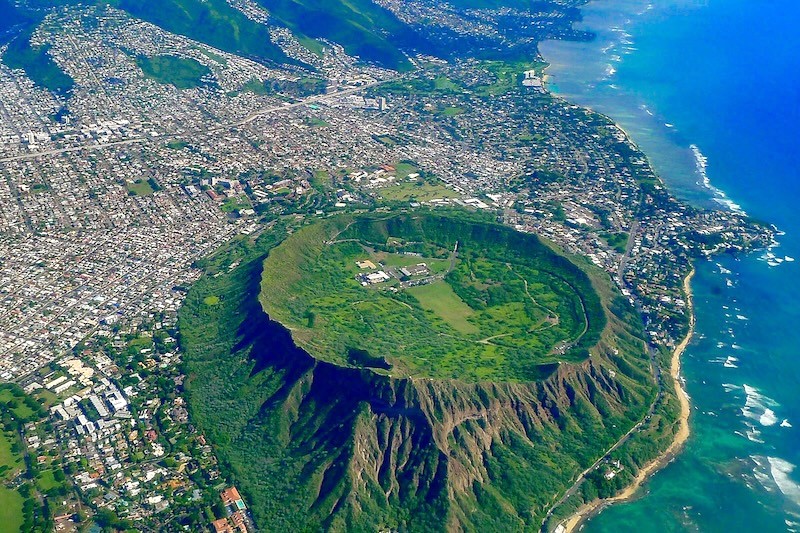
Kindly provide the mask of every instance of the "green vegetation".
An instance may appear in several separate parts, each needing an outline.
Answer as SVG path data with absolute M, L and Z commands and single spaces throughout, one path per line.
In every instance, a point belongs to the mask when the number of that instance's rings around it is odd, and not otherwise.
M 193 286 L 179 315 L 180 342 L 185 352 L 186 385 L 192 421 L 214 446 L 224 472 L 243 491 L 260 530 L 438 531 L 455 528 L 471 531 L 537 531 L 546 511 L 579 473 L 643 416 L 656 394 L 636 315 L 605 275 L 580 258 L 565 258 L 531 237 L 463 215 L 418 215 L 328 219 L 290 232 L 280 222 L 256 240 L 240 237 L 212 257 L 197 264 L 206 274 Z M 421 259 L 401 253 L 414 246 L 435 272 L 446 273 L 455 239 L 466 244 L 448 280 L 405 291 L 410 294 L 387 295 L 380 302 L 402 316 L 412 313 L 456 335 L 459 327 L 481 327 L 472 320 L 492 308 L 507 309 L 511 318 L 525 315 L 512 300 L 519 292 L 520 264 L 531 269 L 546 262 L 582 285 L 581 294 L 598 296 L 603 326 L 592 327 L 591 357 L 580 364 L 564 364 L 536 376 L 536 381 L 506 383 L 388 377 L 384 351 L 352 349 L 345 354 L 346 364 L 341 366 L 322 361 L 297 348 L 287 329 L 266 317 L 260 305 L 262 270 L 288 242 L 297 256 L 318 257 L 320 247 L 348 249 L 362 242 L 383 243 L 382 249 L 362 250 L 360 259 L 385 262 L 388 267 Z M 297 327 L 317 330 L 325 323 L 324 313 L 306 309 Z M 327 246 L 311 236 L 326 239 L 326 230 L 343 231 L 336 239 L 358 239 Z M 307 273 L 296 268 L 284 268 L 284 281 L 289 285 Z M 203 302 L 210 296 L 221 298 L 219 305 L 209 306 Z M 485 256 L 494 250 L 503 253 L 502 261 Z M 328 304 L 334 305 L 339 293 L 331 288 Z M 485 284 L 487 276 L 497 276 L 498 285 Z M 319 276 L 331 275 L 320 262 Z M 465 279 L 450 283 L 455 271 Z M 296 265 L 285 254 L 282 265 Z M 468 242 L 477 243 L 474 258 Z M 369 288 L 377 296 L 383 289 Z
M 329 125 L 327 122 L 321 119 L 314 117 L 308 117 L 306 120 L 306 124 L 310 127 L 314 128 L 321 127 L 328 127 Z
M 402 70 L 410 70 L 411 64 L 397 47 L 413 43 L 413 35 L 409 27 L 398 20 L 392 13 L 369 0 L 305 0 L 301 2 L 297 0 L 258 0 L 258 3 L 265 7 L 276 22 L 289 28 L 297 35 L 304 37 L 300 42 L 315 53 L 322 51 L 307 38 L 324 38 L 341 44 L 349 54 L 357 56 L 366 61 L 379 63 L 390 68 Z
M 451 92 L 457 92 L 461 90 L 461 87 L 448 78 L 444 76 L 440 76 L 433 80 L 434 89 L 438 91 Z
M 38 488 L 43 492 L 48 493 L 63 488 L 65 479 L 64 472 L 59 469 L 57 470 L 46 470 L 40 473 L 36 480 Z
M 25 33 L 12 40 L 2 57 L 2 61 L 10 68 L 24 70 L 27 76 L 37 85 L 58 94 L 64 95 L 72 89 L 74 82 L 71 77 L 62 71 L 49 55 L 47 46 L 33 48 L 30 43 L 30 34 Z
M 145 196 L 153 194 L 154 190 L 149 181 L 150 180 L 138 179 L 133 182 L 127 182 L 126 185 L 130 195 L 135 196 Z
M 249 80 L 243 85 L 241 90 L 244 92 L 250 92 L 257 95 L 266 95 L 271 93 L 271 92 L 264 83 L 254 78 Z
M 442 115 L 448 117 L 457 116 L 464 113 L 464 109 L 460 107 L 446 107 L 439 113 Z
M 315 357 L 346 366 L 352 349 L 385 359 L 393 375 L 416 375 L 467 380 L 515 381 L 536 379 L 548 364 L 584 359 L 605 324 L 598 298 L 582 270 L 535 239 L 501 227 L 464 223 L 449 218 L 430 216 L 397 216 L 383 220 L 338 218 L 301 229 L 272 252 L 265 262 L 261 301 L 267 314 L 290 329 L 296 342 Z M 414 264 L 448 260 L 450 267 L 443 277 L 429 278 L 430 284 L 405 290 L 398 280 L 367 286 L 356 278 L 360 271 L 355 262 L 368 258 L 376 265 L 381 259 L 375 251 L 410 254 Z M 458 242 L 458 254 L 451 252 Z M 309 315 L 316 317 L 311 326 Z
M 378 194 L 383 198 L 390 201 L 411 201 L 426 202 L 434 199 L 451 198 L 458 198 L 460 195 L 455 191 L 441 184 L 434 184 L 422 181 L 408 182 L 409 181 L 401 182 L 379 189 Z
M 249 19 L 245 15 L 229 5 L 225 0 L 207 0 L 202 2 L 194 0 L 162 0 L 156 3 L 149 0 L 110 0 L 111 4 L 130 13 L 134 16 L 154 24 L 170 32 L 185 36 L 227 52 L 243 56 L 281 63 L 293 63 L 270 38 L 268 28 Z
M 406 94 L 427 95 L 463 93 L 465 89 L 460 85 L 446 77 L 430 78 L 418 78 L 402 79 L 392 81 L 382 84 L 374 90 L 378 94 Z
M 167 143 L 167 147 L 174 150 L 181 150 L 189 146 L 189 144 L 187 141 L 179 140 L 172 140 Z
M 252 206 L 246 196 L 241 196 L 239 197 L 229 197 L 225 199 L 221 206 L 221 210 L 226 213 L 232 213 L 239 210 L 251 208 Z M 289 192 L 287 188 L 287 193 Z
M 271 95 L 275 94 L 286 93 L 299 97 L 307 96 L 324 93 L 326 85 L 326 79 L 318 77 L 304 76 L 295 81 L 279 80 L 268 80 L 263 82 L 254 78 L 249 80 L 242 86 L 241 90 L 245 92 L 250 92 L 257 95 Z
M 214 306 L 220 304 L 220 300 L 219 296 L 211 295 L 204 298 L 203 301 L 204 304 L 210 306 Z
M 466 334 L 479 333 L 479 328 L 468 320 L 475 315 L 475 311 L 471 308 L 456 294 L 448 283 L 438 282 L 409 288 L 408 293 L 412 295 L 423 309 L 444 320 L 447 324 L 460 333 Z
M 491 84 L 479 88 L 479 94 L 486 96 L 495 96 L 507 93 L 512 90 L 521 86 L 524 71 L 535 70 L 541 74 L 546 64 L 538 62 L 519 61 L 515 62 L 503 61 L 486 61 L 485 65 L 488 71 L 492 73 L 495 77 L 495 81 Z
M 324 48 L 323 44 L 319 41 L 311 38 L 304 35 L 296 35 L 296 37 L 300 43 L 302 45 L 307 49 L 316 55 L 320 57 L 324 57 Z
M 405 179 L 411 174 L 419 173 L 420 171 L 419 167 L 414 162 L 407 160 L 403 160 L 394 165 L 396 175 L 398 179 Z
M 220 55 L 212 52 L 206 48 L 202 47 L 195 47 L 195 49 L 205 56 L 223 66 L 227 66 L 227 59 Z
M 0 434 L 0 469 L 2 473 L 1 477 L 5 480 L 10 480 L 25 466 L 17 444 L 18 436 L 12 432 L 2 431 Z
M 24 521 L 25 514 L 23 509 L 24 499 L 19 491 L 0 486 L 0 524 L 2 524 L 3 531 L 12 532 L 21 531 Z
M 621 232 L 619 233 L 603 232 L 599 234 L 606 242 L 609 246 L 613 248 L 620 253 L 624 253 L 626 249 L 629 237 L 628 233 Z
M 52 531 L 52 521 L 46 499 L 43 506 L 38 500 L 34 489 L 50 493 L 61 490 L 65 477 L 60 469 L 40 474 L 36 465 L 30 456 L 26 457 L 20 431 L 23 425 L 41 420 L 46 414 L 45 410 L 33 397 L 26 394 L 17 384 L 0 384 L 0 523 L 3 531 Z M 59 479 L 56 479 L 56 472 L 60 472 Z M 24 480 L 33 480 L 33 484 Z
M 147 77 L 163 84 L 170 84 L 180 89 L 196 88 L 204 85 L 203 77 L 211 74 L 211 70 L 194 59 L 169 55 L 160 55 L 151 57 L 141 56 L 136 57 L 136 63 Z

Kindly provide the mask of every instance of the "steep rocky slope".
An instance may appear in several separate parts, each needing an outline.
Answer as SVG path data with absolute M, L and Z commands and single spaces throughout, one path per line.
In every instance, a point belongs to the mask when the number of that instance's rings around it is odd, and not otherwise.
M 265 316 L 257 300 L 262 255 L 272 246 L 272 236 L 250 245 L 241 266 L 223 275 L 203 278 L 191 292 L 181 318 L 193 419 L 205 431 L 252 504 L 256 520 L 264 530 L 302 529 L 371 530 L 386 528 L 405 530 L 537 530 L 548 507 L 571 480 L 643 416 L 656 392 L 637 329 L 610 312 L 602 339 L 583 363 L 560 365 L 546 380 L 532 383 L 480 383 L 389 377 L 367 369 L 347 368 L 319 361 L 295 346 L 288 331 Z M 614 296 L 608 281 L 597 277 L 606 310 Z M 222 296 L 222 304 L 210 310 L 203 306 L 202 299 L 211 294 Z M 223 266 L 238 258 L 233 254 L 217 259 Z

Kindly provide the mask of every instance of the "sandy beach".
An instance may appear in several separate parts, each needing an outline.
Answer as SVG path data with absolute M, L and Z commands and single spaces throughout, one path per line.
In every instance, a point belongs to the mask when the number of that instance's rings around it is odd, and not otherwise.
M 689 426 L 690 404 L 680 379 L 681 357 L 692 338 L 695 327 L 694 309 L 690 284 L 695 272 L 693 268 L 683 281 L 683 286 L 687 299 L 687 305 L 690 316 L 689 329 L 684 339 L 675 347 L 671 361 L 670 373 L 673 378 L 681 410 L 678 421 L 678 430 L 673 441 L 663 454 L 643 467 L 629 486 L 620 493 L 613 497 L 592 502 L 581 507 L 560 526 L 559 531 L 572 532 L 577 530 L 583 522 L 603 509 L 608 506 L 632 498 L 647 478 L 674 458 L 689 437 Z

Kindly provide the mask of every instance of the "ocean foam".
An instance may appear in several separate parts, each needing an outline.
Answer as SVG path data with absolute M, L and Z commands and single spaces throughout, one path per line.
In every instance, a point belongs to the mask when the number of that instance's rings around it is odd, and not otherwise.
M 739 361 L 738 360 L 738 359 L 732 356 L 728 356 L 726 360 L 724 361 L 723 366 L 727 368 L 738 368 L 738 365 L 734 364 Z
M 748 440 L 752 442 L 760 444 L 764 444 L 764 441 L 760 437 L 761 433 L 755 426 L 748 424 L 748 430 L 746 430 L 745 435 Z
M 707 172 L 708 158 L 704 155 L 696 144 L 691 144 L 690 148 L 695 158 L 696 170 L 701 179 L 698 183 L 702 185 L 707 189 L 712 192 L 714 196 L 713 200 L 718 203 L 726 207 L 731 211 L 742 215 L 746 214 L 739 204 L 734 202 L 720 189 L 712 185 Z
M 778 407 L 779 405 L 776 401 L 762 394 L 754 387 L 744 384 L 743 386 L 746 396 L 745 406 L 741 408 L 742 414 L 749 419 L 757 421 L 763 426 L 771 426 L 777 423 L 778 420 L 773 409 Z
M 772 426 L 776 424 L 778 420 L 774 413 L 771 409 L 767 408 L 763 414 L 759 418 L 759 423 L 766 427 Z
M 762 456 L 750 456 L 750 458 L 756 466 L 753 470 L 753 474 L 756 479 L 766 491 L 771 493 L 778 490 L 777 486 L 769 472 L 770 466 L 767 458 Z
M 791 423 L 787 420 L 789 419 L 785 419 L 781 422 L 780 427 L 789 428 L 793 427 Z
M 770 473 L 779 490 L 793 502 L 800 504 L 800 484 L 791 479 L 790 474 L 797 468 L 793 464 L 780 458 L 772 457 L 767 457 L 770 467 Z

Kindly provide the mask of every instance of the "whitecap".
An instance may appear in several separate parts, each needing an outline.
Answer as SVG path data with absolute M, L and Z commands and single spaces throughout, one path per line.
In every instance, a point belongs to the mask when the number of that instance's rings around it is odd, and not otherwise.
M 729 393 L 733 391 L 738 390 L 741 388 L 735 384 L 723 383 L 722 386 L 725 392 Z
M 785 256 L 784 259 L 787 262 L 794 262 L 795 260 L 794 258 L 789 256 Z
M 760 444 L 764 444 L 764 441 L 760 437 L 761 433 L 755 426 L 747 424 L 749 429 L 745 431 L 745 436 L 749 441 Z
M 791 479 L 790 475 L 795 469 L 795 465 L 783 459 L 774 457 L 768 457 L 767 459 L 770 465 L 770 473 L 775 483 L 781 492 L 795 503 L 800 504 L 800 484 Z
M 772 408 L 776 408 L 780 405 L 772 399 L 762 394 L 754 387 L 744 384 L 743 387 L 746 397 L 745 405 L 741 409 L 742 414 L 749 419 L 757 421 L 764 426 L 773 426 L 778 420 Z
M 700 183 L 714 194 L 714 201 L 728 208 L 729 210 L 743 215 L 746 214 L 740 205 L 730 200 L 722 190 L 712 185 L 707 172 L 708 158 L 704 155 L 696 144 L 691 144 L 690 148 L 695 158 L 696 168 L 697 172 L 700 177 Z
M 787 420 L 789 419 L 785 419 L 781 422 L 780 427 L 790 428 L 793 427 L 791 423 Z
M 767 492 L 776 492 L 777 487 L 769 472 L 769 463 L 766 457 L 760 456 L 750 456 L 751 459 L 756 466 L 753 470 L 753 474 L 756 479 Z
M 739 361 L 738 360 L 738 359 L 732 356 L 728 356 L 726 360 L 724 361 L 723 366 L 727 368 L 738 368 L 738 365 L 734 364 Z
M 767 427 L 775 425 L 778 421 L 773 410 L 767 408 L 761 416 L 760 415 L 759 421 L 763 426 Z
M 745 321 L 749 320 L 746 316 L 739 314 L 737 314 L 736 317 L 738 320 Z

